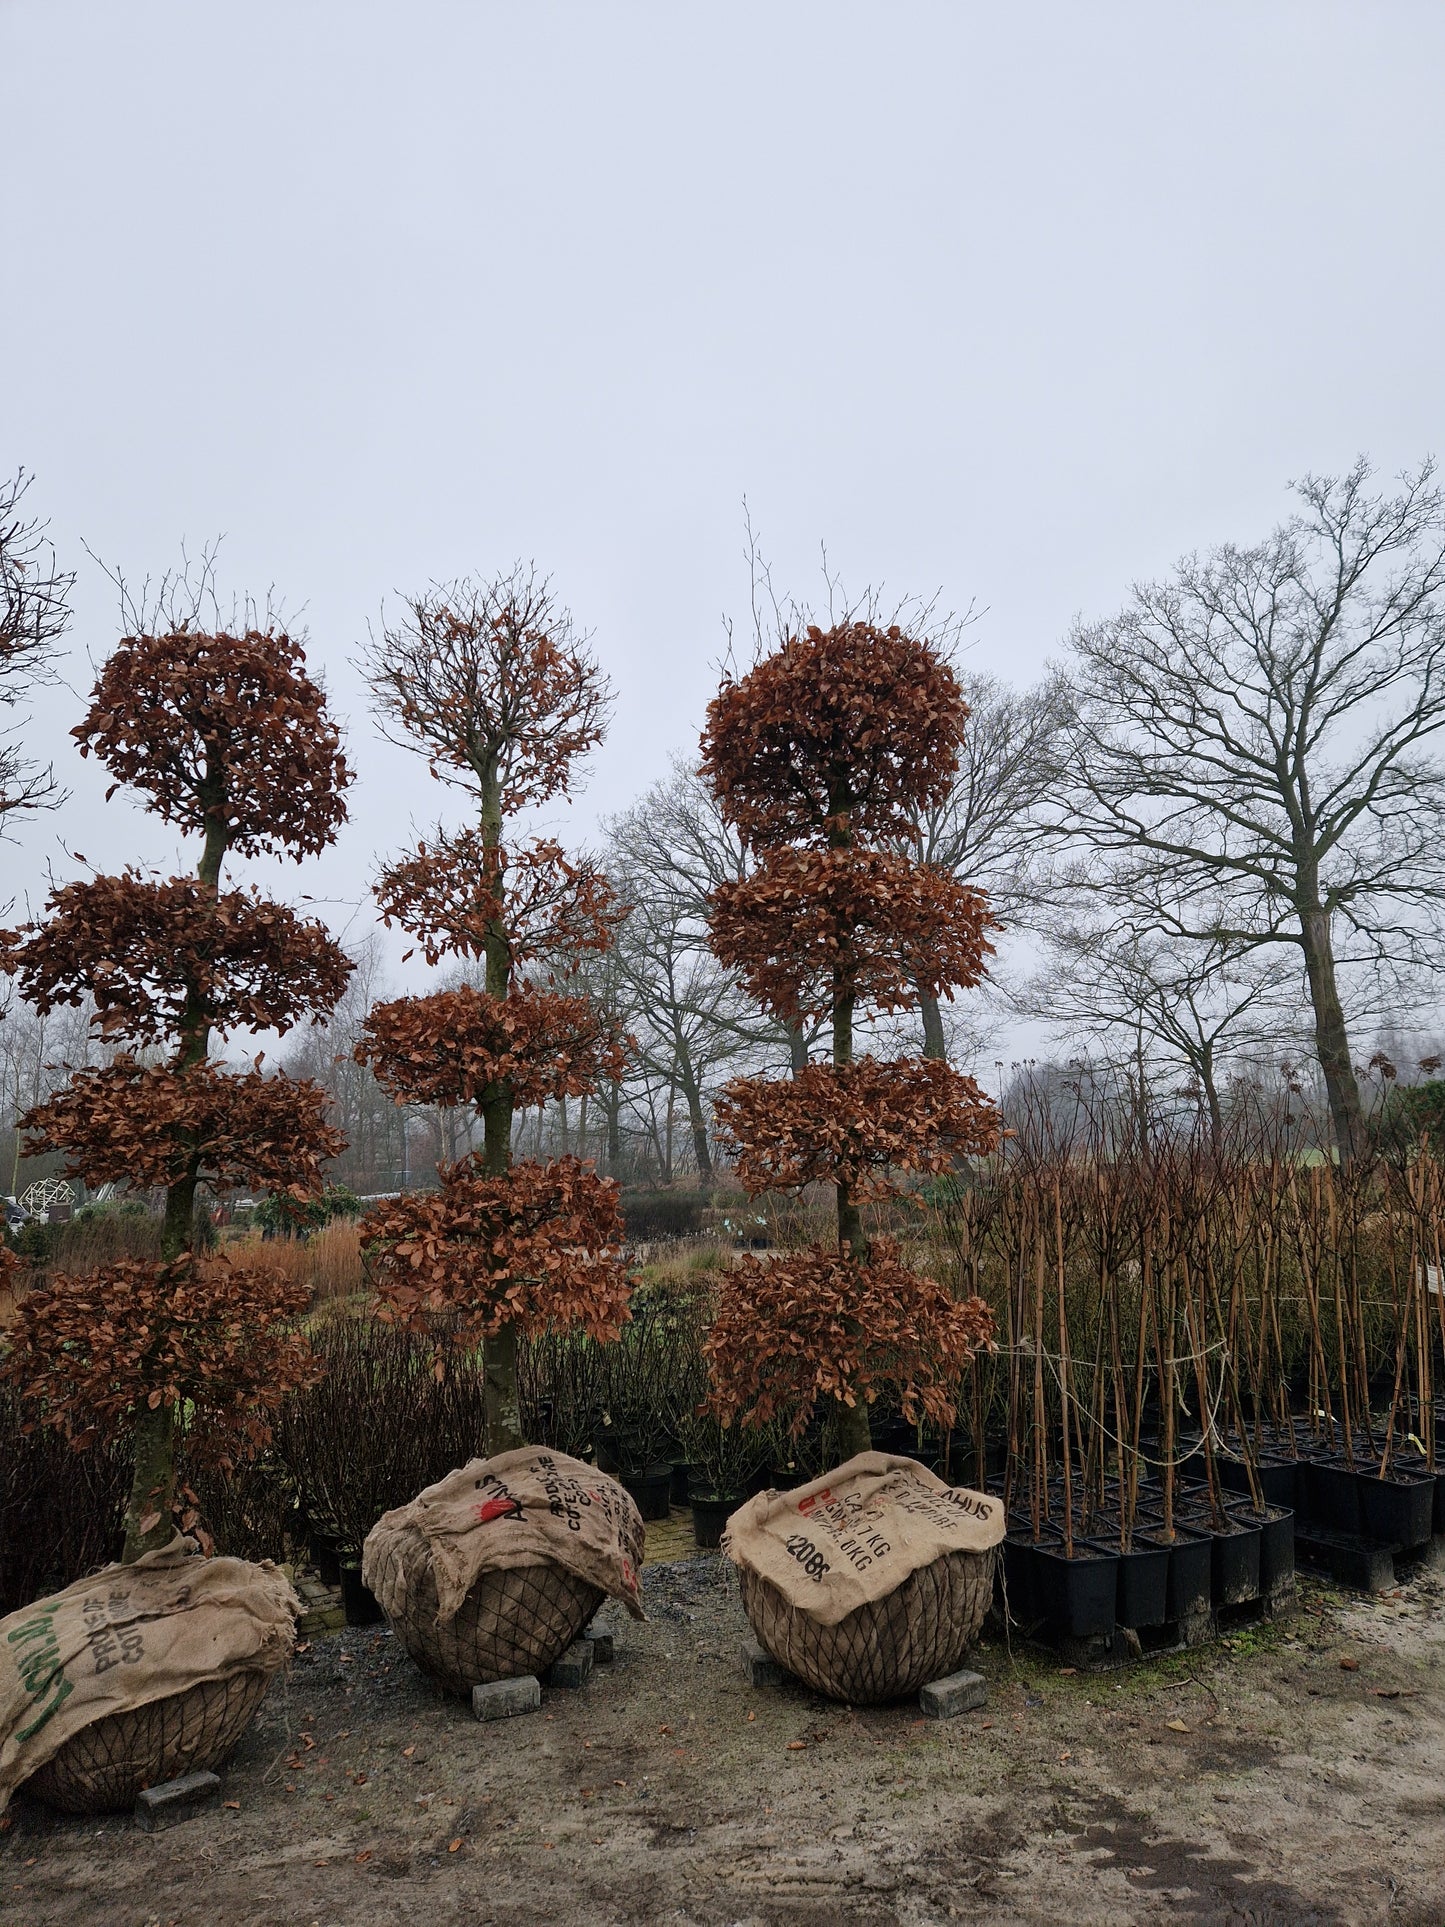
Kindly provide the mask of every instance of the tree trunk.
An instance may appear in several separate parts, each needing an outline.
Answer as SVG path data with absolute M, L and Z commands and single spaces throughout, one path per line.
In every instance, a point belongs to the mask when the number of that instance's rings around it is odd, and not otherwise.
M 807 1069 L 809 1061 L 807 1043 L 803 1023 L 801 1019 L 787 1025 L 791 1062 L 791 1071 L 794 1076 Z
M 841 1180 L 835 1185 L 839 1250 L 845 1250 L 862 1270 L 868 1260 L 868 1246 L 858 1207 L 847 1184 Z M 855 999 L 840 970 L 835 971 L 832 1019 L 834 1067 L 839 1070 L 853 1061 L 853 1019 Z M 851 1405 L 840 1399 L 836 1402 L 839 1449 L 844 1460 L 872 1448 L 867 1403 L 859 1395 Z M 860 1279 L 860 1288 L 866 1290 L 866 1275 Z
M 490 1458 L 525 1444 L 520 1419 L 517 1379 L 517 1333 L 515 1324 L 508 1322 L 486 1340 L 483 1348 L 486 1426 L 485 1455 Z
M 607 1173 L 609 1177 L 617 1177 L 621 1160 L 620 1117 L 622 1099 L 620 1082 L 609 1082 L 606 1103 L 606 1143 Z
M 172 1511 L 176 1480 L 176 1424 L 174 1407 L 163 1403 L 137 1413 L 134 1428 L 135 1470 L 126 1510 L 122 1562 L 127 1564 L 168 1543 L 175 1532 Z M 162 1261 L 168 1264 L 194 1248 L 198 1170 L 195 1160 L 184 1178 L 167 1188 L 162 1235 Z M 215 777 L 209 775 L 201 793 L 207 809 L 203 847 L 197 871 L 198 882 L 213 902 L 218 898 L 220 873 L 229 839 L 223 796 L 218 793 Z M 179 1074 L 207 1060 L 210 1037 L 199 988 L 192 980 L 178 1026 L 178 1043 L 170 1067 Z
M 1324 1077 L 1336 1147 L 1341 1165 L 1349 1164 L 1362 1147 L 1363 1135 L 1361 1100 L 1353 1068 L 1346 1023 L 1338 990 L 1328 911 L 1316 904 L 1301 910 L 1301 936 L 1314 1021 L 1316 1050 Z
M 485 1390 L 486 1456 L 491 1457 L 523 1445 L 517 1386 L 517 1332 L 509 1321 L 483 1343 L 483 1359 Z M 478 1107 L 483 1123 L 482 1171 L 487 1177 L 505 1177 L 510 1169 L 512 1149 L 513 1097 L 511 1085 L 504 1080 L 487 1088 Z M 494 920 L 486 940 L 485 988 L 490 997 L 505 998 L 510 991 L 511 947 L 505 928 Z M 502 815 L 500 781 L 494 771 L 483 776 L 481 822 L 484 847 L 493 851 L 500 846 Z
M 1212 1042 L 1203 1046 L 1198 1065 L 1198 1071 L 1205 1096 L 1209 1115 L 1211 1149 L 1217 1152 L 1223 1143 L 1224 1129 L 1222 1107 L 1216 1081 L 1214 1059 L 1214 1047 Z
M 125 1515 L 125 1535 L 121 1558 L 123 1564 L 133 1563 L 145 1553 L 170 1543 L 174 1530 L 171 1511 L 176 1477 L 174 1408 L 163 1404 L 153 1410 L 143 1409 L 135 1418 L 133 1438 L 134 1464 L 133 1480 Z
M 697 1168 L 699 1189 L 705 1189 L 712 1183 L 713 1169 L 705 1117 L 702 1104 L 701 1093 L 688 1056 L 685 1051 L 679 1051 L 679 1074 L 687 1110 Z
M 923 1057 L 947 1062 L 947 1048 L 939 1001 L 937 997 L 919 988 L 918 993 L 924 1034 Z

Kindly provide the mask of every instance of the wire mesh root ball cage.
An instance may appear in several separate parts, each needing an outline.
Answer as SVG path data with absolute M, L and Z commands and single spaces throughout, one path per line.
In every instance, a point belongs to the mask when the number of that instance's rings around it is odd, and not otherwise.
M 272 1676 L 272 1669 L 246 1669 L 99 1719 L 72 1736 L 25 1784 L 25 1792 L 52 1807 L 69 1813 L 94 1814 L 130 1809 L 143 1789 L 191 1772 L 217 1769 L 226 1761 L 255 1715 Z
M 439 1621 L 438 1594 L 427 1541 L 415 1528 L 394 1536 L 371 1587 L 403 1646 L 420 1668 L 445 1690 L 465 1697 L 474 1685 L 531 1674 L 542 1675 L 578 1636 L 603 1602 L 603 1591 L 557 1564 L 543 1562 L 481 1573 L 452 1620 Z
M 950 1552 L 913 1571 L 892 1593 L 858 1607 L 834 1625 L 821 1625 L 790 1603 L 771 1581 L 739 1565 L 741 1600 L 757 1640 L 780 1666 L 822 1695 L 854 1705 L 878 1704 L 911 1696 L 929 1682 L 955 1671 L 981 1627 L 992 1595 L 995 1549 Z

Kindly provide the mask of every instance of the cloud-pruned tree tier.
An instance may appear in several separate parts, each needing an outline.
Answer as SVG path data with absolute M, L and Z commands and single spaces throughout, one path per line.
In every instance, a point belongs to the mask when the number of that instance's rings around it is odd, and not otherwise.
M 375 1244 L 378 1283 L 388 1316 L 417 1330 L 428 1330 L 437 1314 L 445 1317 L 462 1343 L 475 1344 L 509 1328 L 530 1334 L 548 1327 L 582 1330 L 601 1343 L 615 1338 L 628 1314 L 617 1186 L 571 1156 L 547 1163 L 514 1162 L 503 1175 L 487 1176 L 474 1157 L 440 1168 L 438 1189 L 404 1194 L 373 1209 L 365 1223 Z
M 711 894 L 713 948 L 759 1000 L 781 1017 L 826 1016 L 832 1027 L 832 1062 L 804 1067 L 791 1080 L 740 1079 L 729 1086 L 722 1113 L 750 1193 L 832 1181 L 837 1201 L 837 1243 L 740 1263 L 726 1276 L 708 1353 L 716 1408 L 726 1418 L 762 1423 L 782 1414 L 800 1431 L 821 1400 L 833 1407 L 845 1456 L 869 1446 L 868 1405 L 890 1388 L 906 1414 L 951 1422 L 959 1373 L 993 1329 L 987 1308 L 909 1270 L 892 1240 L 866 1236 L 859 1202 L 896 1188 L 888 1173 L 946 1169 L 961 1156 L 997 1145 L 997 1115 L 976 1084 L 938 1060 L 852 1061 L 858 1009 L 918 1009 L 920 991 L 943 995 L 981 980 L 994 924 L 982 894 L 916 861 L 918 817 L 949 794 L 968 711 L 953 672 L 925 640 L 854 620 L 790 636 L 738 681 L 728 680 L 710 706 L 701 762 L 721 810 L 755 860 L 749 876 L 721 881 Z
M 626 1316 L 629 1294 L 615 1184 L 567 1157 L 550 1165 L 512 1164 L 512 1120 L 517 1107 L 580 1092 L 622 1072 L 622 1039 L 586 996 L 540 986 L 519 974 L 528 963 L 565 979 L 585 953 L 605 949 L 619 909 L 595 865 L 570 861 L 555 842 L 505 835 L 509 817 L 568 792 L 578 760 L 602 738 L 609 688 L 546 582 L 521 569 L 489 583 L 456 582 L 409 601 L 372 647 L 368 667 L 384 726 L 406 747 L 424 756 L 435 778 L 470 792 L 477 820 L 384 869 L 375 889 L 385 917 L 413 934 L 433 963 L 450 954 L 485 960 L 484 983 L 379 1005 L 367 1019 L 357 1053 L 396 1100 L 475 1105 L 484 1129 L 481 1153 L 438 1169 L 439 1189 L 378 1205 L 363 1221 L 384 1313 L 413 1325 L 450 1332 L 458 1342 L 484 1341 L 487 1452 L 491 1455 L 522 1444 L 517 1387 L 517 1335 L 547 1326 L 613 1336 Z
M 32 1150 L 61 1152 L 68 1171 L 95 1185 L 114 1180 L 166 1189 L 161 1262 L 112 1264 L 92 1277 L 58 1275 L 21 1301 L 5 1368 L 39 1418 L 82 1440 L 100 1422 L 128 1424 L 136 1450 L 123 1557 L 132 1561 L 171 1536 L 177 1433 L 183 1410 L 193 1448 L 221 1458 L 265 1443 L 268 1413 L 307 1372 L 299 1296 L 265 1275 L 195 1251 L 198 1185 L 263 1185 L 301 1197 L 320 1186 L 321 1166 L 345 1141 L 326 1121 L 326 1092 L 306 1081 L 231 1070 L 211 1056 L 212 1039 L 244 1027 L 284 1027 L 334 1006 L 351 968 L 322 927 L 250 893 L 220 889 L 227 855 L 314 855 L 332 840 L 345 815 L 342 793 L 351 779 L 319 685 L 307 674 L 301 643 L 273 626 L 203 632 L 182 621 L 124 637 L 101 669 L 88 713 L 72 735 L 161 818 L 202 839 L 195 875 L 154 883 L 127 872 L 53 892 L 49 919 L 4 935 L 4 963 L 40 1008 L 92 998 L 106 1036 L 170 1051 L 156 1064 L 123 1053 L 105 1067 L 84 1069 L 23 1119 Z

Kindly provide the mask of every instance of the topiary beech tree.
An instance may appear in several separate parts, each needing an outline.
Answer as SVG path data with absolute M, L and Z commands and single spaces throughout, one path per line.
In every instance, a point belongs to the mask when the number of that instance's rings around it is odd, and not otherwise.
M 831 1022 L 832 1063 L 812 1063 L 787 1080 L 739 1079 L 725 1087 L 715 1113 L 749 1195 L 831 1181 L 836 1190 L 837 1242 L 741 1263 L 726 1276 L 707 1346 L 715 1407 L 724 1418 L 764 1423 L 783 1414 L 799 1432 L 821 1400 L 834 1404 L 844 1456 L 869 1448 L 868 1407 L 885 1387 L 895 1390 L 906 1417 L 952 1422 L 956 1381 L 970 1356 L 991 1338 L 992 1319 L 982 1299 L 954 1300 L 942 1286 L 909 1270 L 894 1239 L 865 1234 L 861 1205 L 899 1194 L 908 1175 L 948 1171 L 959 1156 L 994 1149 L 1000 1134 L 995 1110 L 974 1081 L 935 1059 L 854 1060 L 854 1025 L 860 1005 L 893 1012 L 980 981 L 995 925 L 982 894 L 900 852 L 915 842 L 918 817 L 945 800 L 957 762 L 967 710 L 952 671 L 925 640 L 853 620 L 792 636 L 739 680 L 728 679 L 709 708 L 701 768 L 722 810 L 757 860 L 749 877 L 720 884 L 711 894 L 713 951 L 783 1023 Z
M 375 889 L 385 920 L 411 931 L 432 964 L 449 955 L 483 961 L 485 982 L 380 1004 L 371 1011 L 357 1052 L 398 1102 L 474 1105 L 484 1127 L 482 1150 L 439 1170 L 439 1188 L 387 1201 L 362 1220 L 384 1312 L 418 1330 L 449 1326 L 457 1343 L 483 1343 L 488 1455 L 522 1444 L 516 1362 L 518 1333 L 547 1326 L 581 1328 L 600 1341 L 614 1338 L 629 1312 L 617 1186 L 574 1157 L 543 1164 L 512 1161 L 513 1111 L 589 1090 L 623 1072 L 624 1041 L 589 1000 L 523 974 L 609 945 L 620 911 L 604 878 L 590 861 L 570 862 L 555 841 L 509 835 L 509 820 L 523 810 L 567 793 L 575 762 L 601 739 L 610 691 L 545 582 L 520 569 L 484 587 L 462 581 L 408 602 L 404 617 L 373 645 L 367 665 L 385 724 L 400 743 L 426 756 L 435 777 L 467 790 L 477 811 L 476 825 L 437 837 L 382 872 Z
M 103 667 L 77 737 L 82 755 L 96 754 L 121 784 L 136 787 L 162 819 L 201 840 L 196 873 L 159 881 L 132 871 L 70 884 L 51 893 L 45 919 L 0 935 L 0 962 L 39 1013 L 92 999 L 100 1035 L 126 1045 L 106 1066 L 80 1070 L 60 1092 L 25 1115 L 29 1153 L 62 1152 L 68 1175 L 166 1193 L 161 1262 L 118 1262 L 85 1277 L 57 1275 L 21 1300 L 4 1371 L 44 1421 L 84 1445 L 104 1424 L 130 1427 L 136 1458 L 122 1557 L 130 1562 L 170 1537 L 175 1500 L 177 1427 L 185 1410 L 190 1449 L 223 1465 L 267 1441 L 266 1415 L 291 1388 L 314 1375 L 309 1346 L 295 1328 L 307 1294 L 272 1274 L 196 1250 L 196 1199 L 199 1186 L 257 1185 L 297 1198 L 320 1188 L 323 1161 L 345 1147 L 326 1119 L 326 1093 L 310 1082 L 234 1069 L 211 1057 L 213 1041 L 241 1029 L 285 1029 L 335 1005 L 352 967 L 323 926 L 251 890 L 221 888 L 226 857 L 285 853 L 298 860 L 327 846 L 342 822 L 349 770 L 298 641 L 270 626 L 231 633 L 181 629 L 125 637 Z

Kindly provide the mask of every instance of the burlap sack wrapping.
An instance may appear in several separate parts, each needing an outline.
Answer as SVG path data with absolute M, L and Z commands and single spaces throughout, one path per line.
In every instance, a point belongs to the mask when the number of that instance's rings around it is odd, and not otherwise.
M 738 1567 L 743 1604 L 758 1640 L 778 1663 L 822 1693 L 861 1704 L 901 1697 L 954 1670 L 982 1623 L 992 1592 L 994 1550 L 1005 1534 L 1003 1501 L 943 1482 L 915 1461 L 868 1452 L 793 1491 L 760 1493 L 730 1517 L 722 1548 Z
M 617 1482 L 565 1454 L 529 1445 L 488 1460 L 473 1460 L 379 1520 L 364 1544 L 362 1575 L 417 1664 L 450 1690 L 464 1694 L 474 1684 L 545 1670 L 575 1638 L 607 1595 L 621 1599 L 635 1618 L 643 1617 L 639 1578 L 646 1538 L 636 1503 Z
M 0 1809 L 21 1783 L 55 1803 L 87 1811 L 128 1804 L 143 1785 L 215 1764 L 236 1742 L 274 1674 L 290 1656 L 300 1604 L 287 1579 L 271 1564 L 201 1556 L 192 1540 L 180 1536 L 129 1566 L 113 1565 L 0 1620 Z

